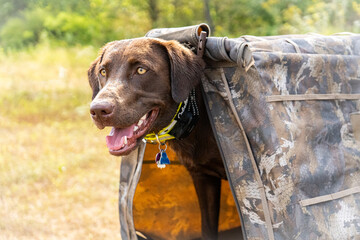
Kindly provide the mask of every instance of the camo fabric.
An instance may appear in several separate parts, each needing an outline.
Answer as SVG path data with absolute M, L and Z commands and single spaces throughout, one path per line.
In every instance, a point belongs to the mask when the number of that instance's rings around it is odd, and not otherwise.
M 221 152 L 242 222 L 245 239 L 360 239 L 360 142 L 358 137 L 360 133 L 355 127 L 360 120 L 360 35 L 339 36 L 298 35 L 262 38 L 246 36 L 237 39 L 217 38 L 207 38 L 205 58 L 208 64 L 202 83 L 209 114 Z

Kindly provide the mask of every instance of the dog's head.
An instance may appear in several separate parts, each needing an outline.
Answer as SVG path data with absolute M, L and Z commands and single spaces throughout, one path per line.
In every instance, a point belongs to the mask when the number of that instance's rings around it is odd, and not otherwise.
M 114 155 L 125 155 L 131 152 L 140 142 L 146 134 L 159 131 L 169 124 L 176 111 L 178 104 L 186 99 L 191 91 L 200 81 L 204 64 L 202 59 L 176 41 L 166 41 L 149 38 L 134 39 L 111 42 L 104 46 L 98 58 L 92 63 L 88 72 L 89 83 L 93 91 L 92 102 L 90 108 L 91 117 L 98 128 L 102 129 L 108 126 L 113 128 L 106 140 L 110 153 Z

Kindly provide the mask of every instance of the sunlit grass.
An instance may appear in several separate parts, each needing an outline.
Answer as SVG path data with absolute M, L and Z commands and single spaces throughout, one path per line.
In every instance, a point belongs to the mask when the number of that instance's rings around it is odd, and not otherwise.
M 88 107 L 91 99 L 91 92 L 87 82 L 86 72 L 90 62 L 97 56 L 97 49 L 90 48 L 54 49 L 47 46 L 42 46 L 31 50 L 0 55 L 0 210 L 0 239 L 120 239 L 117 208 L 117 198 L 120 160 L 109 155 L 106 150 L 104 138 L 106 132 L 97 130 L 90 120 Z

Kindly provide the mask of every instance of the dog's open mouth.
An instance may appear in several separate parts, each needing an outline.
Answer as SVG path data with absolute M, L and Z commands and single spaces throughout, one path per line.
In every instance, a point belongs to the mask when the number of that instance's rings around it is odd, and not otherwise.
M 157 117 L 158 113 L 159 113 L 159 109 L 153 109 L 142 117 L 137 123 L 135 123 L 129 127 L 125 128 L 117 128 L 113 127 L 110 133 L 106 138 L 106 142 L 110 153 L 117 156 L 121 155 L 125 155 L 131 152 L 137 145 L 138 140 L 143 138 L 147 134 L 148 130 Z

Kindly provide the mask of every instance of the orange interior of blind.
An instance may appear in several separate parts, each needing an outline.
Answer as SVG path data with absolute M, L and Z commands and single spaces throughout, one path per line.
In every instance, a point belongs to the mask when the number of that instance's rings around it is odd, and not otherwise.
M 136 229 L 147 234 L 155 239 L 192 239 L 201 236 L 200 212 L 194 187 L 190 176 L 186 169 L 181 165 L 175 163 L 179 161 L 174 152 L 170 149 L 167 150 L 168 158 L 174 163 L 169 165 L 164 169 L 158 169 L 154 161 L 155 156 L 158 151 L 158 146 L 149 144 L 148 143 L 144 158 L 145 163 L 143 166 L 140 180 L 135 193 L 133 214 Z M 219 231 L 227 230 L 240 226 L 240 222 L 235 204 L 227 181 L 222 181 L 222 187 L 221 206 L 219 224 Z M 150 160 L 154 162 L 149 164 Z

